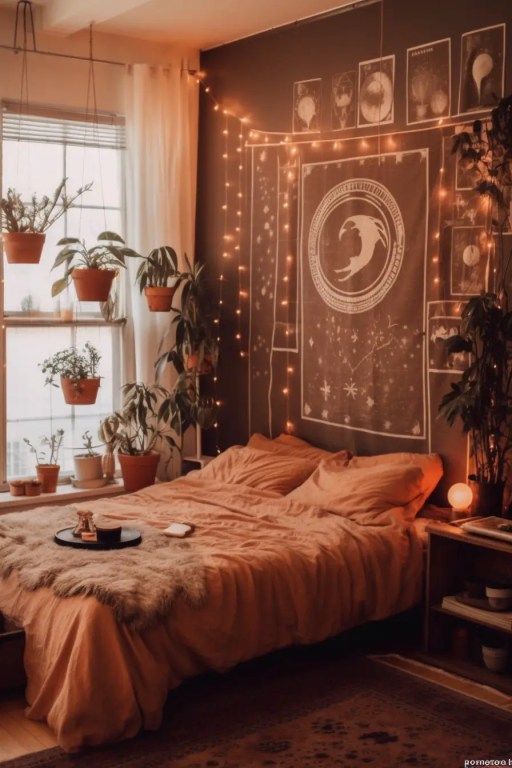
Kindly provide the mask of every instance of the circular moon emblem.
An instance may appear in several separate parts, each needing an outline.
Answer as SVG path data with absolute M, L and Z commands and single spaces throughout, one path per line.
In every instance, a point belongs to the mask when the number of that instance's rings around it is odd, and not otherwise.
M 371 179 L 351 179 L 334 186 L 322 199 L 312 218 L 308 240 L 308 261 L 313 282 L 323 301 L 334 310 L 349 314 L 366 312 L 380 303 L 394 284 L 401 269 L 405 245 L 405 230 L 402 216 L 396 200 L 384 185 Z
M 479 248 L 475 245 L 467 245 L 464 250 L 462 256 L 463 261 L 466 266 L 473 267 L 477 265 L 480 261 L 481 255 Z

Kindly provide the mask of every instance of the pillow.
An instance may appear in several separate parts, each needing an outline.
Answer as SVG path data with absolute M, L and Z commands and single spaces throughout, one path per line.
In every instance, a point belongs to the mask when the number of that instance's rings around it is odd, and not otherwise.
M 344 450 L 337 452 L 330 452 L 317 447 L 297 437 L 284 433 L 272 440 L 259 433 L 255 433 L 250 437 L 247 446 L 257 449 L 289 456 L 295 456 L 315 461 L 317 465 L 323 459 L 339 458 L 347 463 L 352 455 L 349 451 Z
M 443 466 L 441 458 L 438 454 L 424 454 L 404 452 L 396 453 L 369 456 L 360 456 L 352 457 L 348 466 L 351 468 L 369 468 L 376 467 L 383 464 L 389 465 L 390 464 L 404 466 L 415 466 L 420 467 L 423 473 L 422 490 L 422 495 L 413 506 L 415 515 L 423 507 L 426 501 L 437 485 L 443 474 Z
M 316 468 L 317 462 L 308 459 L 274 453 L 249 447 L 233 446 L 222 453 L 197 473 L 194 477 L 222 482 L 241 484 L 255 488 L 272 491 L 285 495 L 302 483 Z
M 338 460 L 324 460 L 304 483 L 288 494 L 288 498 L 295 499 L 303 503 L 315 505 L 341 516 L 365 523 L 377 522 L 382 515 L 398 508 L 405 520 L 413 520 L 415 515 L 414 509 L 418 498 L 422 496 L 423 471 L 420 467 L 411 465 L 405 466 L 398 464 L 380 464 L 373 467 L 363 468 L 346 467 Z

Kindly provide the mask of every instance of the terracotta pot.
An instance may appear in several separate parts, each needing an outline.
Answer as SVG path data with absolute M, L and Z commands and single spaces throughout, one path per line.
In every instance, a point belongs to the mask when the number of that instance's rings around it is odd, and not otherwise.
M 41 482 L 36 480 L 34 480 L 25 482 L 25 495 L 30 497 L 39 496 L 42 491 L 42 486 Z
M 481 517 L 490 516 L 502 516 L 503 504 L 504 482 L 494 483 L 482 482 L 469 478 L 469 484 L 473 493 L 473 499 L 470 510 L 472 515 Z
M 187 369 L 190 371 L 195 369 L 198 375 L 204 375 L 210 373 L 213 369 L 213 364 L 210 356 L 205 356 L 200 366 L 199 365 L 199 356 L 196 352 L 187 357 L 186 362 Z
M 74 282 L 77 296 L 80 301 L 93 301 L 106 302 L 109 298 L 112 282 L 117 273 L 115 269 L 105 269 L 75 268 L 72 273 L 72 277 Z
M 38 464 L 36 467 L 37 479 L 42 484 L 42 493 L 55 493 L 60 469 L 60 465 Z
M 100 384 L 100 377 L 76 380 L 69 379 L 61 376 L 61 385 L 65 402 L 71 405 L 90 405 L 96 402 L 97 395 Z
M 25 495 L 25 481 L 21 480 L 16 480 L 9 483 L 9 490 L 12 496 L 21 496 Z
M 92 456 L 86 455 L 75 455 L 73 458 L 75 470 L 75 480 L 80 481 L 98 480 L 103 477 L 102 460 L 101 454 Z
M 168 312 L 171 310 L 173 298 L 176 291 L 176 286 L 168 287 L 146 287 L 144 290 L 149 310 L 152 312 Z
M 40 260 L 46 236 L 44 233 L 22 232 L 2 233 L 3 246 L 8 264 L 38 264 Z
M 139 490 L 154 483 L 157 469 L 160 458 L 159 454 L 155 452 L 151 452 L 146 454 L 134 455 L 119 453 L 118 456 L 124 482 L 125 490 L 129 493 Z

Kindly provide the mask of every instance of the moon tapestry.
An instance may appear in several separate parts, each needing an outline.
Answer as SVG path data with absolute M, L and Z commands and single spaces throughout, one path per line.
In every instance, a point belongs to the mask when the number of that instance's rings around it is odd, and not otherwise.
M 504 96 L 504 85 L 505 59 L 504 55 L 505 43 L 505 23 L 480 29 L 463 34 L 461 40 L 461 62 L 459 104 L 459 110 L 460 114 L 478 111 L 495 105 L 496 99 Z
M 413 124 L 438 120 L 449 116 L 451 100 L 451 42 L 449 38 L 407 49 L 407 124 Z
M 301 290 L 301 418 L 371 433 L 420 440 L 426 438 L 425 355 L 425 281 L 428 210 L 428 149 L 306 164 L 302 165 Z

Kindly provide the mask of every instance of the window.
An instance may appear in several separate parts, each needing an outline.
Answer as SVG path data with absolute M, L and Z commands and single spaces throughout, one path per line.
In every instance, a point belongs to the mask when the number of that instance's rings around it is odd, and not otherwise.
M 92 246 L 100 232 L 107 229 L 123 234 L 124 226 L 124 129 L 121 119 L 102 114 L 94 124 L 81 115 L 39 107 L 30 108 L 20 116 L 19 105 L 3 103 L 2 170 L 2 190 L 13 187 L 24 196 L 50 194 L 66 176 L 68 194 L 92 180 L 93 188 L 47 232 L 44 250 L 39 265 L 9 265 L 3 259 L 3 316 L 1 340 L 5 374 L 0 384 L 1 407 L 6 416 L 0 438 L 0 458 L 4 485 L 7 478 L 34 474 L 34 458 L 25 445 L 23 437 L 37 444 L 41 436 L 52 432 L 61 427 L 65 430 L 64 445 L 60 458 L 62 474 L 72 471 L 73 448 L 80 448 L 82 433 L 88 429 L 96 437 L 100 420 L 118 405 L 124 323 L 122 319 L 104 320 L 98 303 L 79 303 L 72 288 L 55 298 L 51 298 L 51 285 L 61 274 L 60 270 L 50 272 L 57 250 L 56 244 L 63 236 L 78 236 Z M 68 407 L 59 388 L 46 386 L 39 365 L 46 357 L 68 346 L 82 347 L 86 340 L 96 346 L 101 355 L 100 372 L 102 379 L 96 405 Z M 120 275 L 116 289 L 121 297 Z

